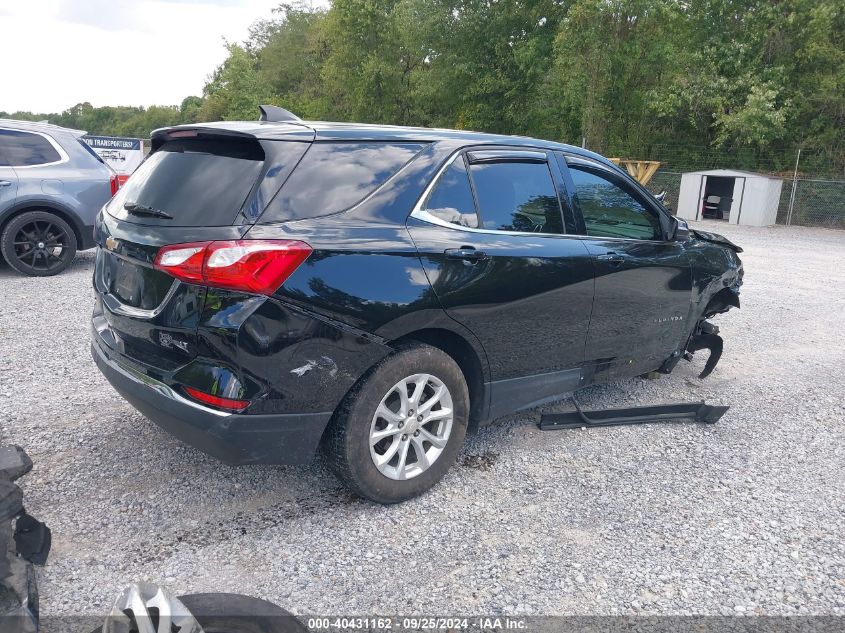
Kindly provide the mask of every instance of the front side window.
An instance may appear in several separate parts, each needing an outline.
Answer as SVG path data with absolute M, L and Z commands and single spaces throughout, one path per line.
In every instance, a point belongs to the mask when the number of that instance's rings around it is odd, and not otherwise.
M 499 162 L 472 163 L 470 170 L 476 191 L 482 229 L 522 232 L 560 234 L 564 233 L 560 205 L 549 167 L 546 162 L 521 162 L 504 160 Z
M 478 222 L 472 190 L 463 157 L 459 155 L 447 168 L 442 174 L 422 207 L 425 211 L 441 220 L 464 227 L 477 228 Z
M 587 235 L 592 236 L 652 240 L 662 240 L 662 232 L 658 216 L 620 186 L 615 183 L 609 178 L 579 166 L 570 165 L 569 169 L 574 185 L 574 191 L 585 223 Z
M 0 154 L 3 158 L 4 164 L 16 167 L 22 167 L 40 165 L 61 161 L 61 156 L 48 139 L 38 134 L 14 130 L 0 130 Z

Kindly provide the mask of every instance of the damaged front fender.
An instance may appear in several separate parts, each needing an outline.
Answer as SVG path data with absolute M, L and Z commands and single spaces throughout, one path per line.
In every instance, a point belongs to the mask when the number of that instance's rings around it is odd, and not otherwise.
M 699 378 L 703 379 L 711 374 L 721 358 L 724 346 L 723 340 L 718 334 L 719 330 L 718 327 L 706 321 L 701 321 L 693 334 L 689 340 L 684 357 L 687 361 L 691 361 L 694 353 L 698 351 L 706 349 L 711 352 L 703 370 L 699 375 Z
M 715 315 L 724 313 L 731 309 L 740 307 L 739 292 L 743 282 L 744 272 L 743 264 L 737 255 L 743 250 L 724 237 L 714 234 L 695 231 L 694 235 L 698 242 L 693 266 L 694 276 L 694 304 L 693 313 L 695 326 L 689 336 L 683 349 L 683 358 L 690 361 L 696 351 L 709 350 L 710 354 L 704 368 L 699 377 L 704 378 L 711 374 L 720 360 L 724 350 L 724 342 L 719 333 L 719 328 L 707 320 Z M 680 358 L 676 356 L 666 362 L 672 367 Z
M 738 289 L 731 287 L 720 290 L 710 299 L 702 315 L 704 319 L 709 318 L 717 314 L 727 312 L 731 307 L 740 308 L 740 299 Z

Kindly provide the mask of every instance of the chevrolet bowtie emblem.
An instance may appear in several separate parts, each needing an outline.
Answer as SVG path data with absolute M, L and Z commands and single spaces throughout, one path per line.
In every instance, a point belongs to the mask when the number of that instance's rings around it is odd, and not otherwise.
M 113 251 L 117 249 L 118 244 L 118 240 L 110 236 L 105 239 L 105 246 L 107 250 Z

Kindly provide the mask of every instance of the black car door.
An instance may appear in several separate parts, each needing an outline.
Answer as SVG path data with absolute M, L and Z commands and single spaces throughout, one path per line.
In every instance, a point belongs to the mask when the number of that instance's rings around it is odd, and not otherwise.
M 566 392 L 579 385 L 593 294 L 593 266 L 582 238 L 566 233 L 566 224 L 574 232 L 574 216 L 568 206 L 568 198 L 559 194 L 564 189 L 551 152 L 510 148 L 483 148 L 454 154 L 434 180 L 406 224 L 419 251 L 428 279 L 448 315 L 468 328 L 480 340 L 487 355 L 493 381 L 491 388 L 491 418 Z
M 594 305 L 586 345 L 586 361 L 597 370 L 597 379 L 613 379 L 636 375 L 657 369 L 672 353 L 678 353 L 685 342 L 691 326 L 692 277 L 690 259 L 683 243 L 667 239 L 671 224 L 667 215 L 630 178 L 599 162 L 579 157 L 567 156 L 563 165 L 564 179 L 573 194 L 573 202 L 580 231 L 587 236 L 584 242 L 591 254 L 596 272 Z

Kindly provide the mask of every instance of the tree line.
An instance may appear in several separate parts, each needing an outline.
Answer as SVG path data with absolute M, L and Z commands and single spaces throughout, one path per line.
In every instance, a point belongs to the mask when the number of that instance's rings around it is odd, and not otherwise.
M 605 154 L 658 158 L 662 148 L 703 148 L 771 156 L 784 149 L 784 168 L 798 147 L 845 171 L 845 4 L 840 0 L 467 0 L 334 0 L 327 9 L 300 3 L 279 5 L 272 19 L 257 22 L 244 43 L 228 43 L 228 57 L 209 77 L 201 97 L 187 97 L 179 107 L 94 108 L 84 103 L 48 119 L 99 133 L 146 136 L 152 128 L 176 123 L 215 120 L 255 119 L 259 102 L 280 105 L 305 118 L 444 127 L 536 136 L 580 144 Z

